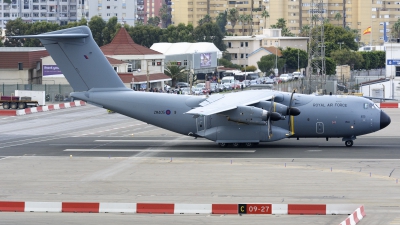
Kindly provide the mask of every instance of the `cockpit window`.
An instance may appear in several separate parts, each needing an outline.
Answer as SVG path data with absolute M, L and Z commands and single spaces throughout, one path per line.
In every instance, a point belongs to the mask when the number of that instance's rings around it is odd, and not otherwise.
M 368 109 L 369 108 L 369 104 L 368 103 L 364 103 L 364 109 Z

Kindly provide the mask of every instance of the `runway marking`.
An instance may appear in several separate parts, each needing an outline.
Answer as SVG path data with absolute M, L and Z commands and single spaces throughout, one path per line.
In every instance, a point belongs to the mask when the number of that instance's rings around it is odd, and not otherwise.
M 168 152 L 191 153 L 254 153 L 257 151 L 255 150 L 165 150 L 159 149 L 161 150 L 152 149 L 148 150 L 130 149 L 66 149 L 63 151 L 68 152 L 118 152 Z
M 212 143 L 211 141 L 207 140 L 94 140 L 94 142 L 207 142 Z

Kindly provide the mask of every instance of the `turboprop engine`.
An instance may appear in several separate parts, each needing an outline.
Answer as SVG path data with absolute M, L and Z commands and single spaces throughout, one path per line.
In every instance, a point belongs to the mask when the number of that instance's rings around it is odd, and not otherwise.
M 282 119 L 280 114 L 275 112 L 269 112 L 266 110 L 252 106 L 238 106 L 237 108 L 223 113 L 223 115 L 227 116 L 228 120 L 242 123 L 253 124 L 260 124 L 264 125 L 266 124 L 268 119 L 275 121 L 280 120 Z
M 273 112 L 276 112 L 282 115 L 283 116 L 289 115 L 294 116 L 296 116 L 300 114 L 300 110 L 297 108 L 293 107 L 289 108 L 288 106 L 278 103 L 269 101 L 261 101 L 253 106 L 263 109 L 267 109 Z

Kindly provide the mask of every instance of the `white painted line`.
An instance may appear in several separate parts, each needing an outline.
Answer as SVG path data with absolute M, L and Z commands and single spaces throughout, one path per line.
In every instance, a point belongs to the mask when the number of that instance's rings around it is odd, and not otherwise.
M 253 153 L 257 151 L 255 150 L 161 150 L 163 149 L 158 150 L 150 149 L 152 150 L 134 149 L 66 149 L 63 151 L 68 152 L 166 152 L 170 152 L 199 153 Z
M 94 142 L 208 142 L 212 143 L 211 141 L 207 140 L 202 140 L 195 139 L 191 140 L 94 140 Z

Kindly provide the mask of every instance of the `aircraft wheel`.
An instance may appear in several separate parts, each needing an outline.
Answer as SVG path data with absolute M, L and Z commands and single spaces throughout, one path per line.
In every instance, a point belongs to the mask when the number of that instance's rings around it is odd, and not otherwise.
M 26 106 L 26 104 L 22 102 L 18 103 L 18 108 L 20 109 L 24 109 Z
M 352 147 L 353 145 L 353 141 L 351 140 L 347 140 L 349 141 L 345 141 L 346 148 L 347 147 Z
M 8 102 L 3 102 L 2 106 L 3 104 L 3 109 L 9 109 L 10 107 L 10 103 Z
M 240 144 L 238 143 L 232 143 L 232 146 L 235 147 L 239 147 Z
M 13 102 L 10 104 L 10 108 L 13 109 L 17 109 L 18 105 L 16 102 Z
M 245 147 L 253 147 L 255 145 L 252 143 L 245 143 L 245 145 L 244 143 Z
M 219 143 L 219 146 L 222 148 L 224 148 L 228 146 L 228 144 L 226 143 Z

